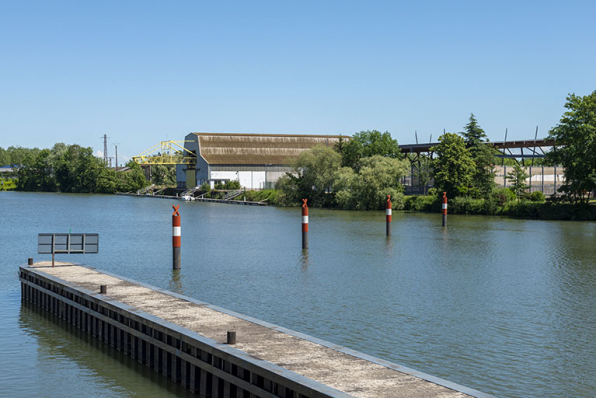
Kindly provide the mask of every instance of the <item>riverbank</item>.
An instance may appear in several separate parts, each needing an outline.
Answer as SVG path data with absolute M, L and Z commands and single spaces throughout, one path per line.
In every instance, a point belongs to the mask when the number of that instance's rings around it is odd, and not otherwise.
M 497 216 L 503 216 L 522 219 L 570 221 L 596 221 L 596 204 L 576 204 L 546 201 L 533 201 L 525 199 L 519 200 L 503 200 L 497 197 L 491 200 L 457 197 L 449 200 L 449 214 Z M 441 213 L 441 200 L 436 196 L 410 196 L 400 195 L 400 198 L 392 198 L 393 211 L 403 211 L 429 213 Z M 279 207 L 293 207 L 286 204 L 280 204 L 278 191 L 270 189 L 259 191 L 247 191 L 233 200 L 203 198 L 194 200 L 198 201 L 218 203 L 229 203 L 247 205 L 273 205 Z M 121 195 L 140 197 L 150 197 L 166 199 L 182 199 L 172 195 L 153 195 L 126 193 L 115 193 Z M 338 207 L 329 207 L 331 209 L 344 210 Z
M 450 200 L 448 206 L 449 214 L 478 215 L 490 216 L 495 215 L 523 219 L 574 221 L 596 221 L 596 206 L 589 204 L 578 204 L 544 201 L 540 202 L 527 200 L 498 202 L 489 200 L 458 197 Z M 412 196 L 406 198 L 403 210 L 416 211 L 430 213 L 438 213 L 441 209 L 441 203 L 439 198 L 434 196 Z
M 596 221 L 596 205 L 588 204 L 574 204 L 541 200 L 535 201 L 525 199 L 517 200 L 510 197 L 508 201 L 501 193 L 497 192 L 491 200 L 462 197 L 457 197 L 449 200 L 448 205 L 449 214 L 471 215 L 500 216 L 522 219 L 572 221 Z M 441 213 L 441 199 L 437 196 L 423 196 L 419 195 L 413 196 L 400 195 L 400 197 L 392 200 L 394 211 L 403 211 L 429 213 Z M 238 204 L 253 203 L 274 205 L 280 207 L 293 207 L 280 203 L 278 191 L 274 190 L 263 190 L 261 191 L 246 191 L 234 201 L 219 199 L 199 199 L 203 201 L 225 203 L 238 202 Z M 331 207 L 330 209 L 344 210 L 337 207 Z
M 504 194 L 501 190 L 496 192 L 490 199 L 475 199 L 467 197 L 456 197 L 448 201 L 449 214 L 499 216 L 504 216 L 523 219 L 574 221 L 596 221 L 596 205 L 588 204 L 575 204 L 559 202 L 546 201 L 542 195 L 535 195 L 531 197 L 539 200 L 522 199 L 518 200 L 513 196 Z M 392 197 L 393 211 L 411 211 L 429 213 L 441 213 L 441 200 L 437 195 L 418 196 L 406 196 L 401 194 L 396 198 Z M 286 207 L 277 200 L 281 196 L 274 190 L 267 190 L 258 192 L 252 191 L 244 193 L 248 196 L 269 198 L 271 204 Z M 332 207 L 339 210 L 339 207 Z

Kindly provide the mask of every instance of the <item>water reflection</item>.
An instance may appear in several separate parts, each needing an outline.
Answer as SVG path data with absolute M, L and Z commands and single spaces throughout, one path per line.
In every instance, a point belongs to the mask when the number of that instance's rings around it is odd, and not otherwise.
M 184 287 L 182 281 L 182 271 L 178 269 L 173 269 L 169 285 L 168 286 L 168 290 L 180 294 L 184 294 Z
M 393 250 L 394 246 L 393 241 L 394 238 L 390 235 L 385 237 L 385 253 L 386 257 L 390 257 L 389 258 L 393 256 Z
M 548 396 L 595 397 L 596 385 L 596 261 L 596 223 L 546 222 L 490 217 L 449 215 L 448 228 L 441 228 L 441 214 L 395 213 L 390 240 L 384 235 L 383 212 L 353 212 L 312 209 L 310 251 L 300 252 L 300 231 L 296 209 L 215 205 L 195 202 L 181 203 L 185 232 L 182 245 L 185 262 L 181 271 L 171 271 L 171 201 L 98 195 L 44 195 L 13 192 L 0 194 L 7 208 L 18 206 L 24 210 L 19 219 L 0 218 L 3 255 L 0 290 L 19 296 L 15 267 L 33 254 L 23 249 L 25 241 L 34 251 L 38 230 L 87 230 L 90 224 L 102 236 L 103 248 L 100 255 L 77 257 L 77 261 L 243 313 L 371 354 L 492 394 L 509 397 Z M 61 380 L 76 376 L 92 395 L 102 395 L 100 385 L 109 377 L 93 379 L 94 368 L 85 361 L 69 359 L 76 354 L 64 353 L 53 367 L 51 359 L 37 360 L 38 337 L 25 336 L 16 325 L 20 300 L 0 306 L 0 368 L 11 370 L 10 377 L 21 378 L 22 374 L 39 368 Z M 60 382 L 33 378 L 21 396 L 30 396 L 51 387 L 58 396 Z M 114 395 L 135 395 L 118 386 L 105 390 Z M 6 355 L 18 343 L 25 356 Z M 14 363 L 22 364 L 19 372 L 12 372 Z M 3 315 L 3 309 L 14 309 L 14 314 Z M 66 339 L 65 345 L 77 344 Z
M 37 364 L 31 368 L 37 370 L 38 383 L 46 388 L 43 395 L 50 396 L 80 396 L 84 390 L 86 396 L 112 396 L 129 397 L 133 396 L 154 397 L 177 397 L 192 396 L 189 392 L 160 374 L 96 339 L 50 314 L 28 303 L 23 303 L 19 315 L 19 328 L 26 334 L 34 338 L 37 349 Z M 53 378 L 59 369 L 60 378 L 67 379 L 69 383 L 58 383 L 54 380 L 43 381 L 47 378 Z M 25 377 L 33 377 L 29 374 Z
M 300 256 L 300 266 L 302 271 L 304 272 L 308 271 L 308 270 L 310 263 L 309 257 L 309 253 L 308 249 L 302 249 Z

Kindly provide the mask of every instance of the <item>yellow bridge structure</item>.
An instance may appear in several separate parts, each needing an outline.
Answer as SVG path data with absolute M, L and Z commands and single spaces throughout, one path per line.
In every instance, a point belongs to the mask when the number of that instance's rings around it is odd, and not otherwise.
M 177 140 L 169 140 L 167 141 L 163 141 L 140 154 L 132 157 L 133 161 L 141 165 L 155 165 L 159 164 L 164 165 L 168 165 L 185 164 L 190 165 L 196 163 L 196 155 L 192 152 L 183 147 L 184 143 L 191 141 Z

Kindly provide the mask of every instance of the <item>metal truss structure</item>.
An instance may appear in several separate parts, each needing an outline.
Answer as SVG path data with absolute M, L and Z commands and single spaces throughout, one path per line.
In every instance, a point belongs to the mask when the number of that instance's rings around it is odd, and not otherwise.
M 133 156 L 132 160 L 141 165 L 153 165 L 160 164 L 164 165 L 183 164 L 191 165 L 196 163 L 196 155 L 182 146 L 188 141 L 172 140 L 168 141 L 162 141 L 158 144 L 150 148 L 139 155 Z
M 521 159 L 522 164 L 525 164 L 525 159 L 544 158 L 546 153 L 545 149 L 555 146 L 554 140 L 542 139 L 534 139 L 532 140 L 526 140 L 491 142 L 486 143 L 497 150 L 499 154 L 494 156 L 498 158 L 506 158 Z M 406 154 L 410 154 L 409 158 L 411 162 L 417 162 L 421 154 L 428 154 L 432 160 L 434 154 L 432 148 L 440 144 L 436 143 L 414 144 L 400 145 L 400 149 Z

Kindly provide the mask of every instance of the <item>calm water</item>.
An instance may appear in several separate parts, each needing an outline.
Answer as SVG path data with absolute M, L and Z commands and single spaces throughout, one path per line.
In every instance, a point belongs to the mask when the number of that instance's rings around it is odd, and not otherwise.
M 38 232 L 96 232 L 100 234 L 100 255 L 57 256 L 58 260 L 81 262 L 278 324 L 489 393 L 505 397 L 596 397 L 596 223 L 524 221 L 492 217 L 449 217 L 449 229 L 440 228 L 440 215 L 394 214 L 393 237 L 385 238 L 384 212 L 350 212 L 310 209 L 310 251 L 301 253 L 300 210 L 179 202 L 157 199 L 108 196 L 16 193 L 0 193 L 0 396 L 81 396 L 154 397 L 185 396 L 185 392 L 143 367 L 32 308 L 21 306 L 16 267 L 32 256 L 36 261 L 50 259 L 35 253 Z M 182 270 L 175 274 L 171 269 L 171 204 L 181 204 L 182 223 Z

